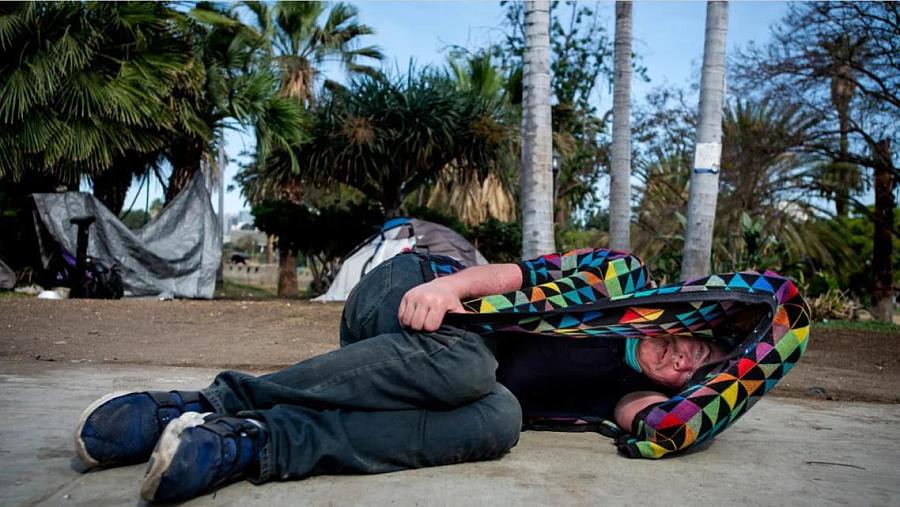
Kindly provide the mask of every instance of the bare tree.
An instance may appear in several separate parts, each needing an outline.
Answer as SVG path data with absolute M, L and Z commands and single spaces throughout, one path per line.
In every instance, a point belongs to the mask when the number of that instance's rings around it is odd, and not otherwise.
M 783 101 L 801 104 L 805 109 L 820 116 L 815 134 L 805 145 L 805 149 L 831 159 L 838 174 L 826 175 L 819 187 L 828 195 L 833 195 L 837 215 L 845 214 L 848 204 L 874 223 L 873 254 L 871 262 L 873 317 L 889 321 L 894 304 L 892 235 L 898 235 L 893 220 L 896 187 L 900 178 L 894 151 L 900 139 L 900 58 L 900 6 L 895 2 L 805 2 L 790 4 L 785 18 L 772 29 L 772 41 L 764 47 L 751 46 L 741 54 L 736 67 L 736 80 L 744 85 L 745 93 L 763 93 Z M 853 196 L 859 192 L 859 168 L 870 169 L 875 196 L 874 212 Z
M 524 258 L 530 258 L 555 251 L 553 204 L 551 97 L 549 23 L 550 25 L 550 4 L 548 0 L 525 1 L 525 45 L 523 79 L 522 151 L 521 195 L 523 230 L 522 254 Z
M 728 7 L 726 2 L 708 2 L 704 54 L 701 78 L 698 125 L 693 166 L 690 181 L 687 221 L 681 275 L 683 280 L 708 274 L 718 191 L 719 171 L 721 156 L 722 116 L 725 86 L 725 59 Z
M 615 56 L 612 139 L 610 177 L 610 246 L 615 249 L 630 250 L 631 152 L 631 123 L 630 119 L 631 111 L 630 105 L 632 66 L 632 1 L 618 1 L 615 7 L 616 24 L 615 33 Z

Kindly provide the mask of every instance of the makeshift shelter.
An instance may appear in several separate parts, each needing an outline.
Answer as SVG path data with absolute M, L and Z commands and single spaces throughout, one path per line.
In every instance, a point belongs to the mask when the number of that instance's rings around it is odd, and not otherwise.
M 158 215 L 139 230 L 133 231 L 92 195 L 80 192 L 50 193 L 33 194 L 35 205 L 35 222 L 43 264 L 47 269 L 53 256 L 62 250 L 70 255 L 75 254 L 77 241 L 77 227 L 69 221 L 75 217 L 92 216 L 96 220 L 90 227 L 87 254 L 106 266 L 118 266 L 126 295 L 211 299 L 214 293 L 216 272 L 221 262 L 222 236 L 202 174 L 198 171 L 191 183 L 168 204 Z
M 15 287 L 16 281 L 16 276 L 14 271 L 0 259 L 0 290 L 7 289 L 11 289 Z
M 473 245 L 457 233 L 447 227 L 419 219 L 403 218 L 395 218 L 385 223 L 380 232 L 369 238 L 354 249 L 345 259 L 335 279 L 326 293 L 313 300 L 322 302 L 335 301 L 345 301 L 350 292 L 364 275 L 386 260 L 402 252 L 411 250 L 450 257 L 466 266 L 487 264 L 487 261 Z

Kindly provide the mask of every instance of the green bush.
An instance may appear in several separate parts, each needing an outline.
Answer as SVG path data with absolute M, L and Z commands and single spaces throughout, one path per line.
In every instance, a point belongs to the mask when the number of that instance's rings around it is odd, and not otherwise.
M 468 238 L 489 261 L 494 263 L 515 262 L 521 261 L 522 233 L 521 225 L 517 222 L 506 222 L 495 219 L 490 219 L 472 228 Z
M 804 287 L 808 296 L 818 296 L 837 289 L 844 291 L 849 297 L 859 300 L 863 306 L 868 306 L 871 300 L 874 223 L 867 216 L 855 216 L 848 218 L 835 218 L 811 222 L 808 226 L 814 229 L 816 235 L 825 242 L 833 259 L 833 264 L 829 265 L 817 262 L 805 262 L 797 277 L 802 279 Z M 892 258 L 895 285 L 900 284 L 900 238 L 894 235 Z M 895 229 L 900 223 L 900 209 L 895 209 L 894 218 Z
M 599 248 L 608 244 L 608 234 L 604 231 L 594 228 L 587 229 L 568 229 L 560 231 L 557 236 L 558 252 L 565 252 L 578 249 L 591 248 Z
M 307 206 L 286 201 L 267 200 L 252 208 L 256 225 L 260 230 L 278 237 L 278 248 L 282 251 L 290 250 L 304 257 L 314 277 L 308 294 L 315 295 L 324 292 L 333 279 L 342 258 L 361 242 L 379 230 L 384 218 L 375 206 L 367 203 L 324 207 L 320 209 L 311 209 Z

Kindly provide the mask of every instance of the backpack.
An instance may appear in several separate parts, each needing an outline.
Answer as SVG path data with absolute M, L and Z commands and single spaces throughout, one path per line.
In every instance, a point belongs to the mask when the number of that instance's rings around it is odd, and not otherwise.
M 86 260 L 85 267 L 81 289 L 83 298 L 98 299 L 121 299 L 124 294 L 124 287 L 118 264 L 107 266 L 94 257 L 88 256 Z M 53 256 L 48 264 L 48 272 L 43 281 L 44 286 L 64 286 L 74 290 L 76 262 L 75 257 L 63 249 Z

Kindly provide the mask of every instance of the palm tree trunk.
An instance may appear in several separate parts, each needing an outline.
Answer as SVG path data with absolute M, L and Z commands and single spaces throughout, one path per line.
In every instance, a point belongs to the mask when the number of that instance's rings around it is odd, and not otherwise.
M 169 160 L 173 167 L 171 176 L 168 181 L 165 193 L 165 202 L 169 203 L 176 196 L 190 183 L 196 171 L 200 169 L 200 163 L 206 146 L 201 138 L 185 137 L 174 142 L 169 154 Z
M 630 129 L 630 110 L 632 38 L 632 3 L 628 1 L 620 1 L 615 4 L 616 25 L 615 30 L 615 56 L 612 139 L 610 176 L 610 248 L 622 250 L 630 250 L 630 166 L 631 158 Z
M 126 170 L 122 168 L 110 168 L 99 175 L 92 177 L 93 195 L 99 200 L 113 213 L 117 215 L 121 213 L 129 189 L 133 179 L 133 174 L 130 170 Z
M 690 181 L 687 221 L 682 263 L 681 278 L 688 279 L 706 275 L 709 271 L 718 190 L 719 172 L 721 156 L 722 117 L 725 83 L 725 59 L 728 7 L 726 2 L 710 1 L 707 6 L 705 42 L 701 81 L 699 109 L 699 121 L 695 146 L 694 164 Z
M 522 159 L 521 187 L 523 232 L 522 254 L 524 258 L 531 258 L 555 251 L 553 211 L 552 144 L 550 62 L 549 44 L 550 4 L 547 0 L 525 1 L 525 44 L 523 80 Z
M 849 39 L 847 35 L 843 34 L 837 36 L 833 43 L 825 46 L 832 48 L 832 57 L 835 61 L 833 74 L 831 78 L 831 100 L 838 114 L 840 133 L 839 156 L 833 167 L 837 172 L 837 185 L 834 189 L 834 198 L 837 217 L 846 217 L 848 212 L 850 191 L 855 179 L 853 172 L 859 171 L 855 165 L 848 163 L 849 143 L 849 108 L 855 92 L 856 83 L 854 79 L 853 70 L 849 63 L 850 56 Z
M 297 252 L 288 248 L 286 249 L 279 249 L 279 266 L 277 292 L 278 297 L 285 298 L 294 298 L 298 297 L 298 282 L 296 269 L 297 257 Z
M 848 158 L 849 146 L 848 134 L 849 128 L 848 113 L 846 108 L 839 112 L 840 136 L 838 167 L 838 180 L 839 184 L 835 190 L 835 207 L 837 216 L 844 218 L 848 217 L 849 199 L 849 191 L 852 166 L 846 162 Z
M 894 225 L 894 212 L 895 206 L 893 190 L 895 186 L 894 176 L 895 170 L 892 163 L 891 152 L 891 144 L 889 138 L 876 143 L 875 150 L 874 184 L 875 198 L 873 252 L 872 268 L 874 279 L 872 295 L 873 305 L 872 314 L 875 319 L 891 322 L 894 304 L 892 260 L 893 253 L 892 232 Z

